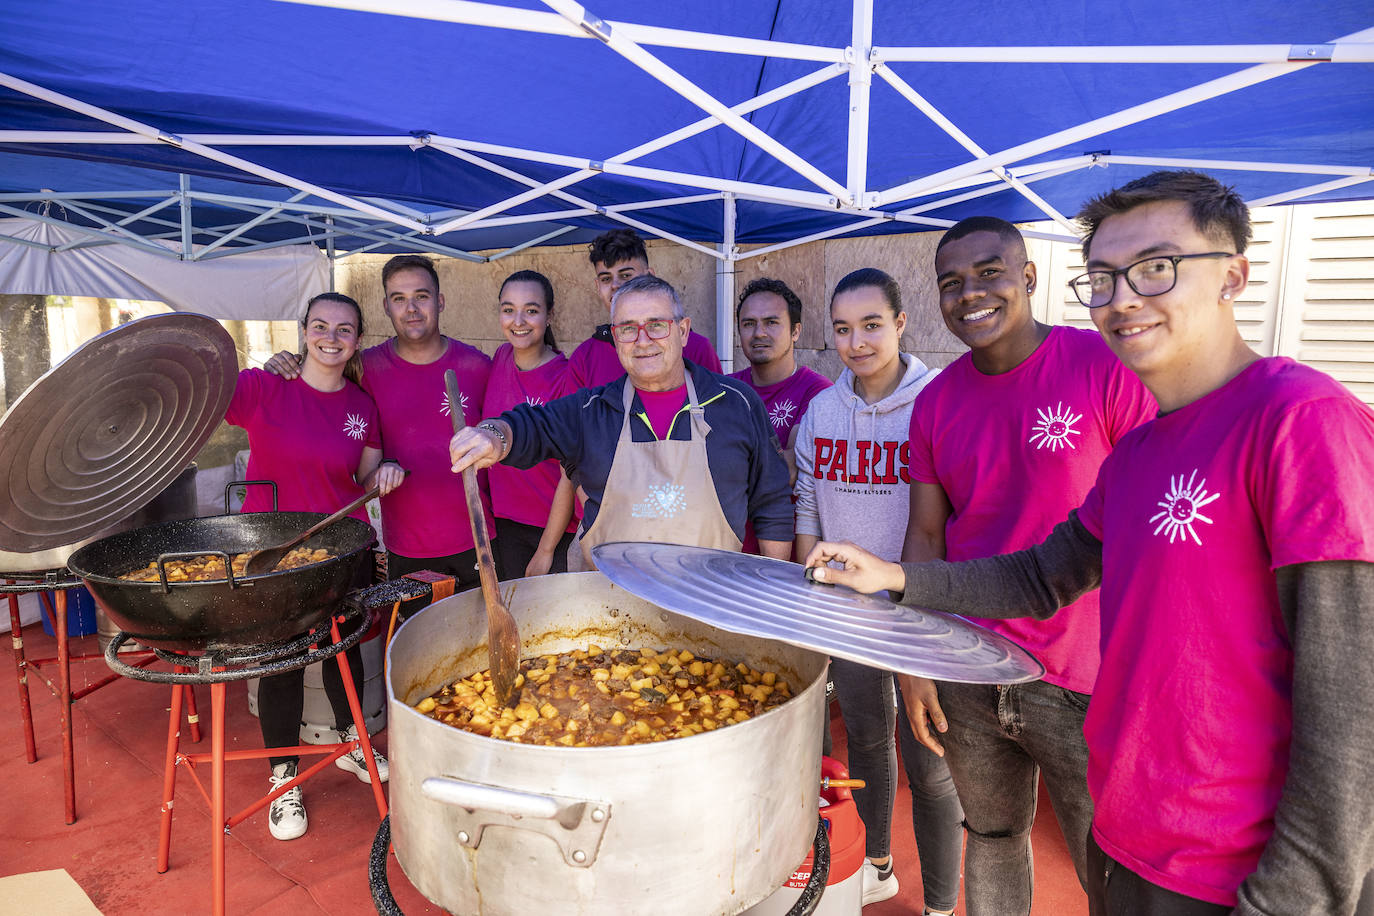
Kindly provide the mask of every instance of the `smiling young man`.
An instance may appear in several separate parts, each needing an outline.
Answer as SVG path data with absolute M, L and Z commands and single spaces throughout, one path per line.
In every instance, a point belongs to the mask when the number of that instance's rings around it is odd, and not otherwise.
M 1155 401 L 1094 332 L 1038 323 L 1030 311 L 1038 273 L 1015 226 L 994 217 L 971 217 L 950 228 L 939 241 L 935 257 L 938 304 L 947 328 L 971 349 L 931 381 L 915 399 L 910 427 L 910 508 L 903 561 L 962 560 L 990 556 L 1038 544 L 1089 493 L 1104 458 L 1127 432 L 1155 416 Z M 1092 809 L 1086 780 L 1087 754 L 1082 725 L 1098 669 L 1098 592 L 1090 591 L 1054 619 L 977 620 L 1033 652 L 1048 669 L 1043 681 L 1000 687 L 941 682 L 902 678 L 905 707 L 915 736 L 946 757 L 963 807 L 967 835 L 965 894 L 969 916 L 1028 916 L 1031 910 L 1033 877 L 1030 837 L 1042 773 L 1081 883 L 1086 885 L 1085 854 Z M 944 735 L 943 744 L 928 731 L 927 716 Z
M 421 255 L 398 255 L 382 266 L 384 309 L 393 326 L 396 336 L 362 352 L 363 375 L 361 385 L 377 402 L 385 460 L 397 462 L 410 473 L 406 483 L 382 499 L 383 532 L 388 552 L 388 575 L 392 578 L 423 569 L 453 575 L 460 589 L 477 586 L 476 555 L 461 479 L 450 473 L 446 445 L 453 431 L 443 376 L 448 368 L 456 371 L 468 424 L 479 421 L 492 361 L 474 347 L 439 333 L 439 318 L 445 305 L 434 263 Z M 293 354 L 275 355 L 264 368 L 291 379 L 299 370 Z M 494 537 L 489 500 L 483 487 L 489 534 Z
M 1149 386 L 1161 416 L 1126 435 L 1107 458 L 1086 501 L 1041 544 L 1017 553 L 960 563 L 890 564 L 843 543 L 818 545 L 809 558 L 823 581 L 899 591 L 905 603 L 996 616 L 1028 612 L 1045 619 L 1101 582 L 1102 662 L 1085 725 L 1094 813 L 1088 856 L 1090 911 L 1095 914 L 1354 914 L 1374 906 L 1374 794 L 1367 789 L 1374 725 L 1363 704 L 1374 691 L 1374 490 L 1374 414 L 1331 378 L 1286 358 L 1260 358 L 1245 345 L 1234 321 L 1234 303 L 1248 281 L 1249 216 L 1243 200 L 1206 174 L 1158 171 L 1089 202 L 1082 211 L 1088 272 L 1072 283 L 1113 352 Z
M 644 242 L 633 229 L 623 228 L 609 231 L 599 236 L 591 243 L 589 258 L 594 270 L 597 293 L 610 314 L 614 296 L 622 286 L 637 276 L 652 275 Z M 577 347 L 570 357 L 562 393 L 569 394 L 582 388 L 592 388 L 605 385 L 626 373 L 618 355 L 609 323 L 597 327 L 592 335 Z M 721 364 L 708 339 L 694 331 L 689 331 L 684 352 L 687 359 L 713 372 L 720 372 Z
M 538 407 L 522 404 L 453 437 L 448 448 L 454 472 L 501 462 L 520 469 L 558 457 L 571 480 L 587 494 L 579 544 L 569 558 L 570 568 L 580 554 L 585 568 L 592 569 L 591 547 L 611 541 L 655 541 L 739 551 L 747 520 L 753 524 L 764 555 L 786 559 L 791 553 L 793 518 L 788 474 L 762 404 L 746 385 L 686 361 L 682 352 L 691 326 L 674 289 L 664 280 L 645 274 L 626 283 L 616 294 L 611 312 L 617 352 L 627 375 L 599 387 L 583 390 Z

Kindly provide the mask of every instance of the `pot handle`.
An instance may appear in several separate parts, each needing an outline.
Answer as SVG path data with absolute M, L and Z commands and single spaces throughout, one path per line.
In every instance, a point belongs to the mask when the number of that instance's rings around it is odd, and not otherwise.
M 424 796 L 434 801 L 471 810 L 480 809 L 520 817 L 552 819 L 559 815 L 561 807 L 558 801 L 552 797 L 481 784 L 467 782 L 445 777 L 429 777 L 422 782 L 421 791 Z
M 550 837 L 563 852 L 566 864 L 575 867 L 588 867 L 595 862 L 601 841 L 611 816 L 611 805 L 597 800 L 532 793 L 442 776 L 432 776 L 421 781 L 420 792 L 425 798 L 454 808 L 452 819 L 457 831 L 456 839 L 463 847 L 478 848 L 486 826 L 503 826 L 535 832 Z

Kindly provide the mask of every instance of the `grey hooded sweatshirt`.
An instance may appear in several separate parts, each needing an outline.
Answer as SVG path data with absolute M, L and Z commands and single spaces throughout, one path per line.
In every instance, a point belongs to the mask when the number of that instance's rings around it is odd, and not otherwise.
M 909 354 L 900 354 L 905 370 L 896 390 L 875 404 L 867 404 L 855 391 L 853 373 L 846 367 L 834 385 L 814 397 L 799 423 L 795 447 L 797 478 L 794 490 L 797 535 L 810 534 L 829 541 L 848 540 L 886 560 L 899 560 L 907 528 L 909 491 L 909 430 L 914 398 L 937 373 Z

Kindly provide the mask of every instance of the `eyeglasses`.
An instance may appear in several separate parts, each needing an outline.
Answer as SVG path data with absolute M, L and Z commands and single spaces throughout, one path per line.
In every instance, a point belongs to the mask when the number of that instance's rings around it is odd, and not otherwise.
M 638 340 L 641 330 L 645 332 L 650 340 L 656 340 L 666 339 L 670 335 L 674 320 L 670 319 L 652 319 L 645 322 L 637 322 L 629 321 L 616 324 L 612 326 L 613 335 L 618 342 L 625 343 L 633 343 Z
M 1081 304 L 1092 309 L 1105 306 L 1114 299 L 1117 276 L 1123 276 L 1131 289 L 1140 296 L 1151 297 L 1162 295 L 1172 290 L 1177 283 L 1177 266 L 1179 262 L 1191 259 L 1232 257 L 1235 253 L 1218 251 L 1203 253 L 1149 257 L 1122 268 L 1108 270 L 1090 270 L 1068 281 Z

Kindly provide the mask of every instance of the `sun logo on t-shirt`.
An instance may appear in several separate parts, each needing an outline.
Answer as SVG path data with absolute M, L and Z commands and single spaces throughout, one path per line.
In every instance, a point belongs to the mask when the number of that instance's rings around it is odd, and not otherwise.
M 526 403 L 532 406 L 541 406 L 546 403 L 543 397 L 535 395 L 526 396 Z
M 446 392 L 441 392 L 441 405 L 440 410 L 443 416 L 447 417 L 451 415 L 451 406 Z M 466 393 L 460 393 L 460 400 L 464 415 L 466 418 L 469 402 Z
M 789 399 L 786 399 L 775 403 L 769 411 L 770 424 L 776 429 L 781 429 L 794 417 L 798 409 L 797 405 Z
M 356 440 L 364 440 L 367 428 L 367 421 L 361 416 L 350 412 L 347 416 L 343 431 L 350 437 Z
M 1076 414 L 1060 402 L 1053 410 L 1047 408 L 1037 409 L 1038 421 L 1033 425 L 1034 435 L 1027 441 L 1038 449 L 1049 448 L 1052 452 L 1062 448 L 1076 448 L 1076 444 L 1069 437 L 1075 435 L 1082 435 L 1081 431 L 1074 429 L 1074 425 L 1082 418 L 1082 414 Z
M 1200 546 L 1202 542 L 1193 526 L 1196 521 L 1213 525 L 1213 519 L 1201 514 L 1199 510 L 1220 497 L 1219 493 L 1208 494 L 1205 485 L 1205 479 L 1197 480 L 1198 469 L 1194 470 L 1185 483 L 1183 475 L 1171 476 L 1169 489 L 1164 498 L 1157 503 L 1162 510 L 1150 519 L 1150 523 L 1159 522 L 1153 533 L 1158 536 L 1166 532 L 1171 544 L 1177 539 L 1186 542 L 1189 537 Z

